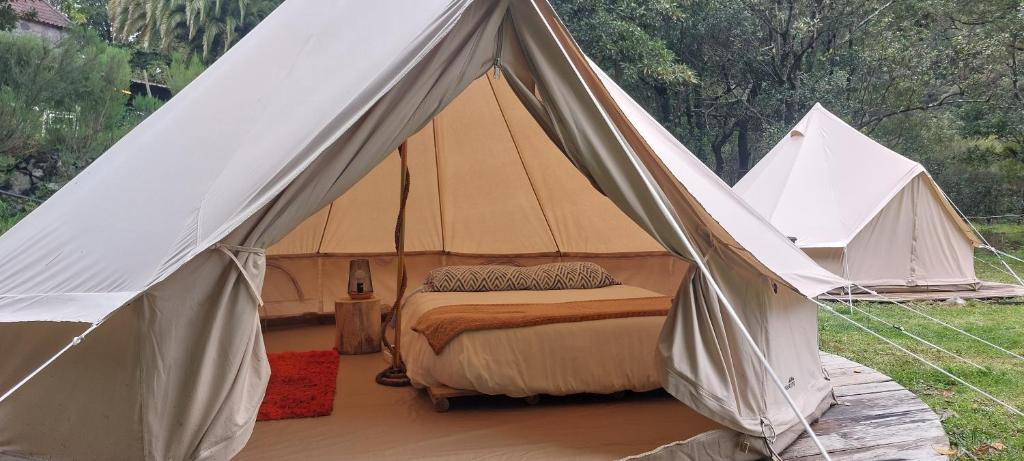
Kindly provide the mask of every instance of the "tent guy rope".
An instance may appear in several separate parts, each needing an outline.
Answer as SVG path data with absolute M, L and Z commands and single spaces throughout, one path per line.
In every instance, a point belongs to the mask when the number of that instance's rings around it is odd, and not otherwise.
M 119 309 L 112 312 L 105 317 L 93 323 L 80 334 L 72 338 L 69 343 L 18 382 L 2 395 L 0 395 L 0 405 L 23 386 L 75 346 L 81 344 L 84 339 L 110 318 Z M 222 244 L 215 244 L 212 248 L 225 254 L 231 259 L 238 270 L 248 290 L 260 306 L 264 305 L 256 285 L 247 274 L 240 260 L 231 251 L 248 252 L 263 255 L 265 250 L 257 248 L 237 246 Z M 129 305 L 130 301 L 123 304 Z
M 33 378 L 44 370 L 55 361 L 75 346 L 79 345 L 84 339 L 104 322 L 107 319 L 105 318 L 97 322 L 93 323 L 84 331 L 80 334 L 72 338 L 69 343 L 38 367 L 13 386 L 0 397 L 0 405 Z
M 1024 263 L 1024 259 L 1019 258 L 1011 254 L 1002 251 L 998 249 L 991 246 L 986 246 L 986 248 L 998 254 L 1009 258 L 1018 262 Z
M 902 308 L 915 313 L 945 327 L 974 339 L 1020 360 L 1024 361 L 1024 356 L 1011 351 L 950 324 L 946 322 L 931 316 L 918 309 L 909 306 L 889 297 L 883 295 L 875 291 L 865 287 L 856 285 L 861 289 L 888 302 L 896 305 Z
M 892 346 L 916 359 L 922 363 L 963 385 L 964 385 L 1006 409 L 1009 412 L 1018 416 L 1024 417 L 1024 412 L 1003 401 L 961 378 L 951 373 L 889 339 L 848 317 L 840 313 L 830 306 L 816 300 L 812 300 L 822 309 L 852 324 L 858 328 L 887 343 Z
M 975 260 L 979 261 L 1000 272 L 1004 274 L 1013 277 L 1015 275 L 1008 271 L 1004 268 L 997 266 L 986 260 L 979 257 L 980 256 L 974 255 Z
M 909 331 L 904 327 L 877 316 L 863 309 L 854 306 L 852 302 L 848 302 L 838 297 L 832 296 L 828 296 L 830 299 L 841 302 L 849 306 L 851 310 L 859 312 L 878 322 L 889 326 L 919 342 L 948 355 L 960 361 L 970 365 L 980 370 L 987 370 L 986 368 L 965 357 L 956 354 L 944 348 L 926 340 Z
M 1010 274 L 1015 278 L 1019 285 L 1024 286 L 1024 281 L 1000 255 L 1001 252 L 992 246 L 985 236 L 981 233 L 970 219 L 966 215 L 946 193 L 939 188 L 946 200 L 969 226 L 974 233 L 983 243 L 982 248 L 992 251 Z

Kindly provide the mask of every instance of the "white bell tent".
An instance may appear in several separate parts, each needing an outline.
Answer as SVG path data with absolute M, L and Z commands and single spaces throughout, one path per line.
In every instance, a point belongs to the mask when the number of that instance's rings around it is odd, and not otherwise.
M 359 202 L 360 181 L 389 164 L 388 155 L 407 139 L 415 146 L 430 135 L 452 147 L 478 136 L 522 157 L 450 156 L 472 150 L 434 150 L 440 212 L 427 216 L 410 209 L 411 245 L 438 258 L 483 252 L 491 258 L 541 252 L 547 257 L 644 252 L 665 250 L 685 265 L 658 347 L 666 390 L 722 428 L 649 454 L 680 459 L 752 459 L 766 455 L 764 439 L 777 450 L 788 444 L 833 401 L 818 355 L 815 296 L 846 283 L 818 266 L 748 206 L 582 54 L 546 1 L 487 0 L 321 1 L 287 1 L 197 79 L 0 239 L 0 350 L 8 352 L 0 368 L 0 455 L 84 459 L 229 459 L 243 447 L 252 432 L 269 375 L 259 316 L 268 249 L 315 261 L 323 254 L 382 254 L 393 235 L 389 226 L 368 227 L 365 235 L 335 233 L 377 218 L 345 208 L 345 201 Z M 456 111 L 486 109 L 456 102 L 490 90 L 499 103 L 511 94 L 550 138 L 537 145 L 517 139 L 514 117 L 461 116 Z M 472 187 L 474 167 L 489 162 L 510 162 L 517 187 L 492 176 L 494 191 Z M 479 206 L 524 213 L 495 227 L 469 217 Z M 548 160 L 562 173 L 570 163 L 580 175 L 565 184 L 542 184 Z M 521 194 L 523 169 L 536 170 L 533 196 Z M 514 146 L 500 132 L 481 125 L 506 123 Z M 448 171 L 445 160 L 467 164 Z M 500 79 L 480 80 L 495 69 Z M 372 209 L 391 220 L 392 210 Z M 595 189 L 580 188 L 584 177 Z M 430 192 L 412 200 L 433 200 Z M 430 173 L 415 176 L 429 184 Z
M 923 166 L 879 144 L 817 104 L 788 134 L 734 186 L 734 190 L 784 234 L 795 239 L 795 243 L 825 268 L 861 286 L 880 291 L 952 290 L 976 289 L 980 284 L 974 272 L 973 249 L 979 242 Z

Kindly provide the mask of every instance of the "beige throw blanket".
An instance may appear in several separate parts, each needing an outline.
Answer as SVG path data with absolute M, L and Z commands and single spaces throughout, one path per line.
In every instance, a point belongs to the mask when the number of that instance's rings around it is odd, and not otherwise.
M 435 353 L 440 354 L 450 342 L 464 332 L 471 331 L 515 328 L 560 323 L 567 323 L 630 317 L 666 316 L 672 301 L 668 296 L 635 298 L 587 300 L 555 303 L 495 304 L 465 304 L 440 307 L 424 313 L 411 329 L 424 336 Z

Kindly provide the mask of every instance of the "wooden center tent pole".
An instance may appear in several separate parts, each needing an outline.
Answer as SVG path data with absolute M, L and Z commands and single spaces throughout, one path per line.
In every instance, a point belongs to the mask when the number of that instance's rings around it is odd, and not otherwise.
M 395 230 L 395 242 L 397 258 L 397 292 L 390 316 L 394 319 L 395 330 L 394 337 L 394 344 L 388 348 L 391 352 L 391 365 L 376 376 L 376 380 L 379 384 L 396 387 L 409 385 L 410 383 L 401 355 L 401 313 L 402 301 L 407 285 L 407 274 L 405 264 L 405 224 L 406 206 L 410 189 L 410 176 L 407 160 L 407 141 L 403 141 L 399 147 L 400 165 L 400 197 L 399 210 Z M 389 322 L 385 322 L 384 329 L 386 329 Z

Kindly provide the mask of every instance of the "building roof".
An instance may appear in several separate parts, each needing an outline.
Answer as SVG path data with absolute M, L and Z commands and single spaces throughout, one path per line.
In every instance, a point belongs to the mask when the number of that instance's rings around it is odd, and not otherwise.
M 69 19 L 46 0 L 11 0 L 10 3 L 18 17 L 22 19 L 49 25 L 60 28 L 66 28 L 70 27 L 71 23 Z

